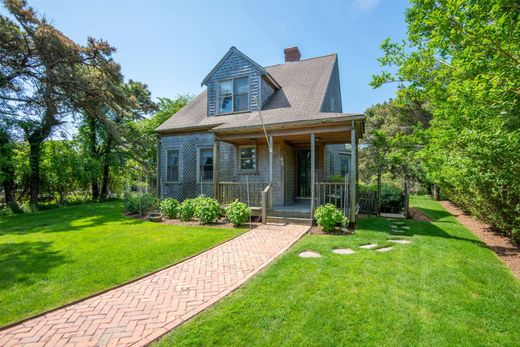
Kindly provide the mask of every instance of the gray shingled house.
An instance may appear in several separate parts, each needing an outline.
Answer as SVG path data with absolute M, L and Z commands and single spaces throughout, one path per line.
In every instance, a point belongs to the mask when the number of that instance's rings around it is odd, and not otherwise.
M 232 46 L 223 57 L 202 81 L 205 90 L 158 128 L 158 193 L 160 197 L 173 197 L 179 200 L 203 194 L 216 197 L 222 205 L 238 199 L 249 203 L 263 220 L 289 218 L 298 221 L 308 220 L 315 207 L 326 202 L 332 202 L 345 211 L 354 223 L 357 209 L 357 148 L 364 129 L 364 115 L 342 113 L 338 58 L 336 54 L 301 60 L 298 47 L 285 49 L 285 64 L 263 67 Z

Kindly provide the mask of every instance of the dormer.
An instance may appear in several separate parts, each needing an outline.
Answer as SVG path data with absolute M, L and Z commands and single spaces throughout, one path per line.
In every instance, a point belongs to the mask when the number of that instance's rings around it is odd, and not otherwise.
M 225 115 L 255 111 L 262 107 L 269 98 L 280 86 L 265 69 L 234 47 L 231 47 L 225 55 L 204 79 L 201 84 L 207 86 L 207 112 L 208 116 L 214 116 Z

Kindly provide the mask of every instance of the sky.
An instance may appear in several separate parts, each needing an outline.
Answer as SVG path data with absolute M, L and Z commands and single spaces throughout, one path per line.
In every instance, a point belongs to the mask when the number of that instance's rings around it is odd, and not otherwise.
M 284 48 L 298 45 L 303 59 L 338 53 L 343 107 L 344 112 L 363 112 L 367 107 L 393 97 L 396 86 L 390 85 L 374 90 L 369 85 L 372 75 L 380 73 L 381 68 L 377 60 L 382 54 L 380 44 L 387 37 L 397 40 L 404 38 L 406 31 L 404 13 L 408 3 L 403 0 L 354 0 L 276 1 L 272 0 L 254 1 L 233 1 L 229 0 L 197 1 L 150 0 L 144 1 L 122 0 L 28 0 L 29 4 L 46 17 L 63 33 L 78 43 L 85 43 L 88 36 L 105 39 L 118 50 L 114 57 L 121 66 L 126 79 L 133 79 L 147 84 L 154 98 L 163 97 L 173 98 L 180 94 L 197 94 L 202 91 L 201 82 L 232 45 L 236 47 L 260 65 L 266 66 L 284 63 Z M 2 7 L 0 13 L 7 14 Z

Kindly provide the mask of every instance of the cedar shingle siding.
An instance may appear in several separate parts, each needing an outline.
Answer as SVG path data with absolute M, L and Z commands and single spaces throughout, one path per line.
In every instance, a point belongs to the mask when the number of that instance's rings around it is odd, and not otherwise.
M 256 105 L 252 103 L 253 97 L 258 96 L 259 90 L 259 80 L 261 71 L 255 66 L 245 59 L 238 52 L 233 52 L 220 66 L 214 73 L 208 81 L 207 86 L 208 95 L 207 99 L 208 105 L 208 116 L 215 116 L 218 111 L 217 105 L 218 81 L 233 78 L 249 76 L 249 110 L 257 110 Z

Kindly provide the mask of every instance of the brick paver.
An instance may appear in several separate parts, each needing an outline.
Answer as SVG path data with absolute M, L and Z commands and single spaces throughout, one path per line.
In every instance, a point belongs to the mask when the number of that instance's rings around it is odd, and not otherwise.
M 0 346 L 130 346 L 142 346 L 152 341 L 213 304 L 239 286 L 281 254 L 307 231 L 309 227 L 293 225 L 282 226 L 276 225 L 263 225 L 251 231 L 183 262 L 137 281 L 69 306 L 60 309 L 0 331 Z

